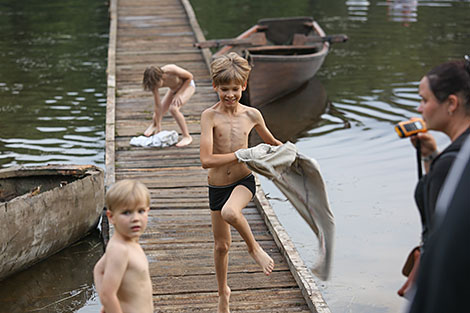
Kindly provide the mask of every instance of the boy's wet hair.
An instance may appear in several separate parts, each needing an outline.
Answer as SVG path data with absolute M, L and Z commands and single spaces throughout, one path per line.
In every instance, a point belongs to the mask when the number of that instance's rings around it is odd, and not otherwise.
M 113 211 L 114 209 L 126 207 L 134 207 L 142 203 L 144 203 L 147 208 L 150 203 L 150 197 L 148 189 L 144 184 L 136 180 L 126 179 L 117 182 L 111 186 L 109 190 L 106 193 L 106 206 L 108 210 Z
M 144 90 L 149 91 L 153 91 L 158 84 L 161 80 L 163 75 L 163 71 L 160 67 L 156 66 L 150 66 L 145 69 L 142 83 Z
M 231 83 L 233 82 L 237 84 L 244 85 L 248 79 L 251 68 L 247 60 L 243 58 L 234 52 L 230 53 L 216 58 L 211 64 L 211 76 L 213 84 L 217 86 L 219 85 Z

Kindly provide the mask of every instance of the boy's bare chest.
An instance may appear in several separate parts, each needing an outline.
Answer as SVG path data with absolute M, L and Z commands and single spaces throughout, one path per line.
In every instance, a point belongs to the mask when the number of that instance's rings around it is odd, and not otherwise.
M 213 131 L 213 137 L 214 153 L 225 153 L 232 152 L 238 149 L 246 148 L 247 143 L 249 134 L 254 125 L 249 119 L 245 118 L 231 118 L 233 119 L 224 118 L 216 122 Z
M 130 255 L 128 266 L 128 270 L 130 275 L 141 276 L 145 277 L 149 275 L 149 267 L 147 258 L 143 250 L 141 249 L 135 249 Z
M 172 90 L 176 90 L 180 88 L 181 86 L 181 79 L 177 76 L 172 74 L 168 74 L 164 76 L 165 78 L 165 85 L 171 89 Z
M 214 139 L 220 138 L 226 140 L 232 138 L 247 138 L 250 132 L 254 125 L 247 117 L 241 116 L 243 117 L 231 118 L 221 118 L 216 120 L 214 130 Z

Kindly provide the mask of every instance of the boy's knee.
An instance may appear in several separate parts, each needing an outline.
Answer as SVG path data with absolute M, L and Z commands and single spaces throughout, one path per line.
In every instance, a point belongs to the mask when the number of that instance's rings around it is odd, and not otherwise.
M 221 212 L 221 215 L 224 220 L 230 224 L 232 224 L 236 222 L 239 218 L 239 215 L 233 210 L 229 207 L 224 207 Z
M 222 254 L 227 254 L 229 250 L 230 246 L 230 242 L 226 241 L 216 241 L 215 244 L 215 248 L 214 248 L 216 253 L 219 254 L 224 255 Z
M 174 116 L 174 115 L 179 113 L 179 107 L 176 105 L 170 105 L 169 110 L 170 114 Z

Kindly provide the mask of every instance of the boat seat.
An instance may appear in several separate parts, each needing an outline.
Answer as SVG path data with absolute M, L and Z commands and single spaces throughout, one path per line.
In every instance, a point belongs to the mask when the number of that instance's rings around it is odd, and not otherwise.
M 294 34 L 292 44 L 292 45 L 297 46 L 303 46 L 308 43 L 321 43 L 321 37 L 317 35 L 312 35 L 308 36 L 304 34 L 298 33 Z

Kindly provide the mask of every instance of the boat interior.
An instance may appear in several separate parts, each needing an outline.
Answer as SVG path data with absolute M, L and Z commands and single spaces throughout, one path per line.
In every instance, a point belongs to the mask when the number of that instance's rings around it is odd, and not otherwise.
M 81 177 L 69 175 L 34 175 L 30 176 L 0 178 L 0 203 L 9 201 L 17 197 L 28 194 L 32 196 L 47 191 L 51 190 L 57 187 L 62 187 L 69 183 L 79 179 Z
M 257 47 L 246 49 L 247 53 L 245 55 L 249 54 L 254 55 L 306 55 L 316 53 L 322 48 L 317 45 L 313 46 L 281 46 L 275 45 L 277 46 L 269 46 Z

